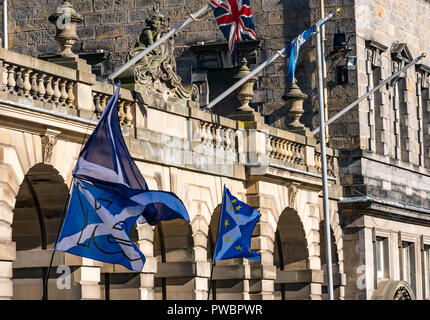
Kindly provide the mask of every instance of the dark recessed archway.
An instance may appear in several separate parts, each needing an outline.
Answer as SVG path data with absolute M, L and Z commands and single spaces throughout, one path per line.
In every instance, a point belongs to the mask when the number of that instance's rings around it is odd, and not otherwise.
M 309 255 L 306 237 L 303 225 L 297 212 L 292 209 L 286 209 L 280 217 L 275 235 L 274 252 L 274 264 L 277 270 L 277 277 L 275 283 L 275 299 L 285 300 L 290 297 L 294 298 L 302 295 L 306 296 L 305 292 L 309 283 L 301 279 L 305 277 L 301 271 L 309 269 Z
M 13 270 L 14 292 L 14 299 L 40 299 L 43 291 L 42 287 L 47 275 L 47 271 L 50 261 L 50 254 L 43 254 L 43 251 L 53 249 L 57 238 L 62 218 L 67 205 L 69 190 L 63 179 L 55 168 L 46 164 L 37 164 L 30 169 L 23 180 L 16 198 L 12 228 L 12 240 L 16 243 L 17 257 Z

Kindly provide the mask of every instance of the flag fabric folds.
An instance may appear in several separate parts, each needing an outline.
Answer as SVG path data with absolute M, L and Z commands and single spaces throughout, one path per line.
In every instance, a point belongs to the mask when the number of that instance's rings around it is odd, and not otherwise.
M 299 56 L 300 49 L 303 44 L 307 41 L 314 32 L 315 30 L 315 26 L 312 27 L 308 29 L 298 36 L 285 47 L 285 53 L 287 57 L 289 57 L 288 80 L 293 84 L 295 72 Z
M 218 25 L 228 42 L 229 52 L 230 56 L 234 51 L 237 42 L 243 40 L 255 40 L 256 38 L 253 16 L 252 16 L 250 4 L 250 0 L 211 0 L 209 3 L 214 13 Z
M 250 249 L 251 239 L 254 228 L 262 215 L 255 209 L 242 202 L 235 197 L 231 195 L 230 191 L 225 186 L 224 190 L 218 235 L 213 260 L 213 264 L 218 260 L 223 260 L 233 258 L 246 258 L 254 260 L 260 260 L 260 254 Z
M 146 260 L 144 256 L 130 239 L 129 234 L 135 223 L 147 223 L 153 226 L 160 221 L 180 218 L 189 221 L 189 217 L 186 209 L 182 202 L 174 193 L 149 190 L 143 177 L 130 155 L 121 132 L 118 116 L 118 107 L 119 87 L 103 113 L 97 126 L 80 154 L 75 168 L 73 172 L 73 183 L 72 192 L 65 220 L 55 249 L 104 262 L 120 264 L 131 270 L 141 272 Z
M 303 44 L 315 33 L 316 26 L 321 20 L 310 28 L 306 30 L 285 46 L 285 54 L 289 59 L 288 78 L 289 82 L 293 83 L 294 79 L 295 72 L 298 61 L 300 49 Z M 328 22 L 331 18 L 331 17 L 320 24 L 321 27 Z

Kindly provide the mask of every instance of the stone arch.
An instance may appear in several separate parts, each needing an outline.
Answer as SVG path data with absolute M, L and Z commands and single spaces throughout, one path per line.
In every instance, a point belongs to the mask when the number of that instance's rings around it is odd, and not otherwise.
M 71 171 L 76 161 L 80 146 L 79 144 L 55 139 L 56 143 L 53 144 L 48 156 L 43 154 L 44 146 L 42 143 L 42 136 L 28 133 L 4 129 L 0 129 L 0 173 L 0 216 L 0 246 L 2 247 L 0 251 L 0 274 L 7 276 L 0 279 L 5 284 L 2 288 L 0 298 L 13 298 L 13 276 L 12 261 L 15 261 L 13 266 L 20 266 L 21 253 L 16 254 L 16 244 L 12 240 L 13 236 L 14 210 L 16 203 L 16 198 L 25 179 L 26 174 L 37 165 L 46 165 L 45 169 L 50 168 L 65 185 L 69 185 L 71 181 Z M 55 294 L 56 298 L 64 297 L 64 295 L 77 293 L 65 290 L 62 295 Z M 40 256 L 39 259 L 45 260 L 45 256 Z M 49 240 L 45 243 L 49 249 Z M 77 299 L 82 295 L 78 294 Z M 64 254 L 60 257 L 64 258 Z M 48 288 L 52 288 L 51 284 Z
M 157 273 L 155 274 L 154 289 L 154 295 L 155 299 L 172 300 L 191 300 L 195 298 L 195 283 L 196 267 L 194 253 L 194 247 L 193 234 L 191 226 L 187 221 L 179 219 L 169 221 L 164 221 L 158 224 L 154 230 L 154 239 L 153 243 L 154 253 L 154 257 L 157 262 Z
M 14 209 L 14 220 L 12 226 L 12 239 L 16 245 L 16 260 L 14 264 L 13 282 L 14 286 L 14 299 L 41 299 L 43 291 L 43 284 L 46 279 L 51 256 L 58 234 L 65 211 L 70 190 L 57 170 L 51 165 L 40 163 L 32 167 L 26 174 L 17 194 Z M 54 283 L 48 283 L 48 297 L 58 297 L 54 279 Z
M 274 253 L 274 264 L 276 267 L 275 294 L 275 299 L 309 299 L 311 293 L 310 288 L 311 278 L 309 274 L 310 269 L 309 260 L 309 248 L 304 225 L 297 211 L 291 208 L 286 208 L 279 218 L 277 229 L 275 234 Z
M 415 300 L 415 296 L 412 288 L 408 282 L 401 280 L 395 281 L 389 280 L 387 281 L 382 281 L 378 283 L 378 289 L 374 291 L 372 296 L 372 300 Z

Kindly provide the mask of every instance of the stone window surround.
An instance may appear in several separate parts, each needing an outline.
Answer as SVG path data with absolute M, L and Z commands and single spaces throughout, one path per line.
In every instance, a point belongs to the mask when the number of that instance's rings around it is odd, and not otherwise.
M 422 280 L 423 299 L 430 300 L 430 236 L 424 236 L 424 234 L 421 238 L 421 249 L 422 255 L 421 253 L 422 265 Z M 427 265 L 428 272 L 426 273 L 425 267 L 426 267 L 424 260 L 424 259 L 427 258 L 427 263 L 429 263 L 429 265 Z M 427 251 L 427 257 L 426 257 L 425 256 L 424 251 Z M 426 282 L 428 285 L 427 293 L 426 291 Z
M 393 248 L 394 238 L 393 231 L 389 231 L 384 229 L 376 228 L 374 227 L 372 232 L 373 236 L 374 250 L 374 279 L 375 279 L 374 283 L 376 288 L 378 281 L 382 280 L 382 278 L 378 278 L 377 271 L 376 248 L 376 238 L 385 238 L 387 242 L 387 246 L 386 247 L 388 251 L 385 256 L 389 258 L 387 259 L 388 267 L 388 272 L 385 279 L 394 279 L 394 272 L 392 260 L 394 255 L 393 254 Z
M 421 273 L 422 270 L 420 266 L 421 262 L 420 245 L 419 247 L 421 237 L 418 235 L 399 231 L 398 239 L 399 257 L 400 275 L 400 279 L 403 280 L 403 242 L 409 243 L 413 245 L 414 260 L 415 282 L 415 286 L 410 282 L 411 287 L 415 289 L 414 296 L 418 297 L 421 290 L 420 286 L 417 284 L 421 283 L 422 278 Z
M 388 47 L 374 40 L 365 40 L 366 48 L 368 51 L 366 63 L 366 71 L 368 75 L 368 88 L 373 87 L 372 83 L 374 78 L 373 70 L 382 67 L 382 55 L 388 48 Z M 376 124 L 375 101 L 374 95 L 370 95 L 369 100 L 370 108 L 368 121 L 371 133 L 369 144 L 370 151 L 375 152 L 376 150 Z M 421 64 L 416 66 L 416 73 L 422 74 L 422 88 L 428 88 L 430 83 L 430 67 Z M 391 58 L 392 64 L 394 63 L 398 64 L 398 68 L 403 67 L 408 60 L 399 53 L 391 53 Z M 430 145 L 428 148 L 420 146 L 421 150 L 422 150 L 421 159 L 419 159 L 419 166 L 425 168 L 426 157 L 430 164 Z M 418 133 L 419 135 L 424 136 L 423 129 L 425 124 L 423 123 Z M 406 55 L 410 55 L 409 49 L 405 46 Z M 400 123 L 400 119 L 396 117 L 395 121 Z M 395 158 L 399 160 L 403 161 L 400 153 L 400 158 Z M 403 73 L 400 78 L 404 78 Z M 423 120 L 423 115 L 421 115 L 421 120 Z M 418 76 L 416 79 L 418 85 Z M 424 137 L 422 143 L 425 143 Z M 426 106 L 423 103 L 423 108 Z M 430 125 L 430 123 L 426 125 Z

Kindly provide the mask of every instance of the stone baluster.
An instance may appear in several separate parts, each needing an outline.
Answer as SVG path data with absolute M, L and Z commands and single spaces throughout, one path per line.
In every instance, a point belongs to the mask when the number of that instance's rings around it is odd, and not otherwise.
M 38 73 L 34 71 L 32 71 L 31 78 L 31 95 L 34 100 L 36 100 L 38 95 L 38 88 L 37 79 Z
M 205 125 L 202 121 L 200 124 L 200 141 L 202 144 L 206 144 L 206 132 Z
M 124 100 L 120 100 L 118 104 L 118 115 L 119 121 L 121 125 L 124 124 L 125 114 L 124 110 L 125 102 Z
M 60 78 L 55 78 L 53 82 L 53 86 L 54 92 L 52 99 L 55 104 L 59 103 L 61 97 L 60 84 L 59 86 L 60 80 Z
M 125 124 L 128 125 L 132 125 L 133 117 L 132 111 L 132 107 L 133 103 L 131 102 L 127 102 L 125 106 Z
M 271 136 L 268 136 L 267 134 L 267 153 L 268 157 L 271 157 L 273 150 L 271 143 Z
M 222 129 L 220 125 L 215 125 L 215 144 L 216 148 L 223 148 L 223 139 L 221 135 L 221 131 Z
M 20 67 L 18 67 L 16 74 L 16 91 L 19 96 L 23 96 L 24 94 L 24 82 L 22 76 L 22 74 L 24 70 L 24 68 Z
M 300 164 L 301 161 L 300 146 L 299 144 L 295 144 L 295 163 Z
M 228 128 L 224 130 L 224 138 L 225 150 L 230 151 L 228 150 L 232 150 L 232 140 L 231 138 L 232 130 Z
M 8 73 L 8 68 L 9 64 L 5 63 L 3 63 L 2 72 L 2 89 L 3 91 L 7 91 Z
M 67 84 L 67 97 L 66 102 L 67 106 L 72 107 L 74 106 L 75 97 L 74 92 L 74 82 L 70 81 L 68 81 Z
M 53 76 L 49 75 L 47 75 L 46 82 L 46 96 L 45 101 L 50 102 L 54 101 L 52 99 L 54 92 L 52 85 Z
M 66 101 L 68 97 L 67 91 L 66 90 L 67 80 L 60 80 L 60 94 L 61 92 L 60 99 L 59 98 L 61 106 L 62 105 L 66 105 Z
M 214 140 L 213 129 L 213 125 L 211 123 L 207 123 L 206 125 L 207 129 L 207 136 L 208 144 L 212 149 L 214 146 Z
M 94 101 L 95 112 L 97 116 L 97 118 L 100 118 L 101 114 L 102 114 L 103 110 L 101 102 L 101 94 L 95 93 L 93 93 Z
M 23 74 L 23 94 L 25 97 L 29 97 L 30 95 L 31 88 L 30 77 L 31 70 L 28 69 L 24 69 Z
M 283 139 L 282 139 L 280 143 L 281 143 L 281 159 L 282 161 L 286 161 L 287 157 L 287 141 Z
M 42 101 L 44 101 L 44 97 L 46 92 L 44 84 L 44 80 L 46 76 L 46 74 L 39 74 L 38 79 L 37 77 L 38 85 L 38 99 Z
M 103 112 L 106 107 L 107 103 L 107 102 L 109 98 L 109 96 L 107 95 L 102 94 L 101 97 L 101 102 L 102 110 Z
M 292 143 L 288 141 L 286 141 L 286 159 L 285 159 L 287 162 L 291 162 L 292 159 L 291 146 Z
M 299 150 L 300 164 L 305 165 L 305 147 L 302 145 L 301 144 Z
M 8 70 L 7 88 L 9 93 L 15 93 L 15 88 L 16 84 L 15 77 L 15 72 L 16 66 L 12 65 L 9 65 Z

